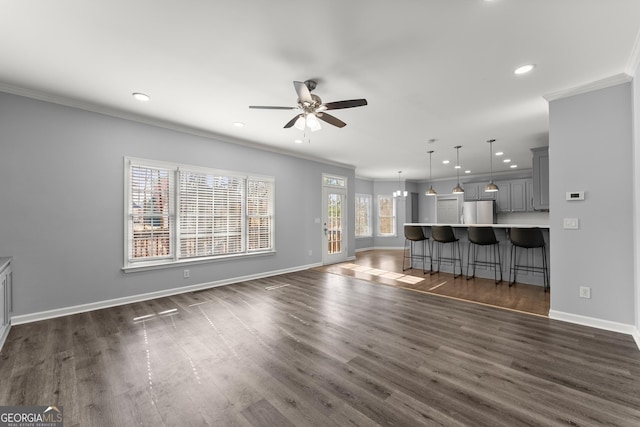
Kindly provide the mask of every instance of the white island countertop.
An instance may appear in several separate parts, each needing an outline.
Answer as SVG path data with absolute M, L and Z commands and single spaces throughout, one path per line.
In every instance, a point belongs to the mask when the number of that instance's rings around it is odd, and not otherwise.
M 460 228 L 477 227 L 487 227 L 487 226 L 495 228 L 534 228 L 536 227 L 544 229 L 549 229 L 550 227 L 547 223 L 546 225 L 542 224 L 450 224 L 428 223 L 404 223 L 405 226 L 422 226 L 426 227 L 448 225 L 452 227 Z

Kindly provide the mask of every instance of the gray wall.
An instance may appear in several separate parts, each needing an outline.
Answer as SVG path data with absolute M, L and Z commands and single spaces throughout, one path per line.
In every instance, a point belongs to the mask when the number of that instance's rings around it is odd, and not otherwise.
M 120 298 L 169 289 L 322 263 L 322 227 L 313 220 L 322 217 L 322 172 L 348 176 L 349 226 L 348 255 L 355 256 L 353 199 L 355 192 L 355 175 L 352 169 L 329 165 L 238 145 L 13 95 L 0 93 L 0 256 L 13 256 L 15 314 L 20 315 Z M 121 270 L 123 261 L 123 156 L 129 156 L 269 175 L 276 178 L 275 225 L 277 254 L 201 264 L 189 266 L 190 279 L 182 279 L 182 267 L 124 274 Z
M 550 198 L 551 254 L 551 310 L 555 311 L 626 324 L 634 324 L 634 292 L 633 219 L 632 96 L 631 83 L 627 83 L 550 102 Z M 565 192 L 585 190 L 585 201 L 565 201 Z M 563 230 L 563 218 L 580 218 L 579 230 Z M 591 287 L 591 299 L 579 299 L 579 286 Z
M 406 190 L 410 192 L 417 192 L 418 188 L 417 184 L 409 182 L 401 181 L 399 185 L 398 180 L 370 180 L 363 178 L 356 178 L 356 193 L 369 194 L 372 196 L 372 218 L 373 236 L 370 238 L 360 238 L 356 239 L 356 249 L 385 248 L 401 248 L 404 244 L 403 224 L 406 222 L 411 222 L 411 198 L 409 195 L 406 199 L 400 198 L 396 203 L 396 227 L 397 225 L 396 236 L 387 237 L 377 236 L 377 199 L 378 195 L 390 195 L 397 190 L 400 184 L 401 190 Z

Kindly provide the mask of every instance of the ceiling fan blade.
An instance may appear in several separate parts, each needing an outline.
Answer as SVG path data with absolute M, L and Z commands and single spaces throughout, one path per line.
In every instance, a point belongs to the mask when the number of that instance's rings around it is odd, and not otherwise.
M 326 109 L 329 110 L 348 108 L 363 106 L 368 105 L 367 100 L 365 99 L 355 99 L 353 100 L 348 100 L 340 101 L 325 103 Z
M 312 104 L 313 102 L 310 91 L 304 82 L 294 81 L 294 86 L 299 100 L 304 103 Z
M 285 124 L 284 128 L 291 128 L 295 123 L 302 115 L 298 115 L 296 116 L 286 124 Z
M 271 106 L 249 106 L 249 108 L 256 109 L 267 109 L 286 110 L 296 109 L 299 107 L 289 107 Z
M 317 116 L 320 119 L 328 123 L 338 127 L 341 128 L 347 125 L 346 124 L 346 123 L 335 117 L 327 113 L 318 113 Z

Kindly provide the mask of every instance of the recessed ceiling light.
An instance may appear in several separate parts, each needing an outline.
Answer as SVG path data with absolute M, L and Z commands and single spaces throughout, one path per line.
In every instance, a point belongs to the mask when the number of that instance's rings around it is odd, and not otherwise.
M 500 151 L 498 152 L 496 152 L 495 155 L 498 156 L 502 156 L 504 153 Z
M 302 142 L 302 140 L 301 139 L 297 139 L 293 141 L 297 144 L 301 144 Z
M 139 93 L 135 92 L 137 93 L 132 93 L 132 96 L 137 100 L 141 101 L 146 102 L 150 100 L 150 97 L 147 95 L 143 93 Z
M 515 164 L 511 165 L 510 164 L 510 168 L 515 168 L 519 167 Z
M 462 167 L 459 165 L 455 165 L 454 167 L 455 169 L 459 169 Z
M 503 162 L 506 163 L 510 163 L 511 161 L 511 159 L 504 159 Z
M 471 173 L 471 170 L 465 170 L 464 173 L 467 174 Z
M 442 163 L 444 164 L 448 164 L 451 162 L 448 160 L 443 160 Z
M 242 122 L 235 122 L 233 124 L 235 127 L 239 127 L 240 128 L 244 127 L 244 123 Z
M 527 73 L 533 70 L 535 66 L 536 65 L 531 64 L 527 64 L 517 68 L 513 73 L 518 75 Z

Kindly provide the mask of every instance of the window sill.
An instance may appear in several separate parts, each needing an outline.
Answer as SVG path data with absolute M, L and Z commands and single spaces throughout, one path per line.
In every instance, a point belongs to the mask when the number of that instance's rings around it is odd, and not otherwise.
M 124 273 L 130 273 L 154 270 L 166 269 L 201 264 L 205 264 L 231 260 L 263 256 L 275 255 L 277 251 L 273 250 L 271 251 L 239 254 L 193 259 L 186 259 L 175 261 L 167 261 L 148 263 L 141 262 L 121 268 Z

